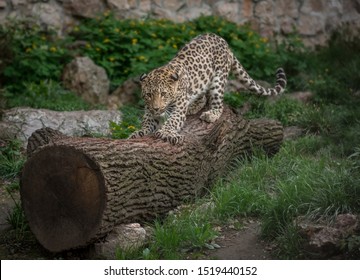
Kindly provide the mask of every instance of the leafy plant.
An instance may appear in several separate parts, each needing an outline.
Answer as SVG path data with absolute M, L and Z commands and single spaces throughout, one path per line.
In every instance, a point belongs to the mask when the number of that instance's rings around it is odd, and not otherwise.
M 20 91 L 25 87 L 23 82 L 33 82 L 37 83 L 43 80 L 59 80 L 64 64 L 68 62 L 71 56 L 69 50 L 65 47 L 69 38 L 60 39 L 54 31 L 44 31 L 38 26 L 27 21 L 12 21 L 0 29 L 0 34 L 10 34 L 11 38 L 7 41 L 12 52 L 12 56 L 11 61 L 3 71 L 3 75 L 7 86 L 14 91 Z
M 25 82 L 24 85 L 25 87 L 21 95 L 8 91 L 4 94 L 7 98 L 8 107 L 26 106 L 34 108 L 42 108 L 60 111 L 86 110 L 92 107 L 84 101 L 73 93 L 63 88 L 58 82 L 51 80 L 42 80 L 38 83 L 30 82 L 29 83 Z
M 140 118 L 141 116 L 141 110 L 139 110 L 133 107 L 125 106 L 121 108 L 122 114 L 123 117 L 121 122 L 120 123 L 110 122 L 110 127 L 112 134 L 112 138 L 119 139 L 124 139 L 129 137 L 131 133 L 132 133 L 136 130 L 141 128 Z
M 8 142 L 5 146 L 1 146 L 0 149 L 1 153 L 0 154 L 0 176 L 4 179 L 13 179 L 18 175 L 22 168 L 25 161 L 25 157 L 22 152 L 22 146 L 21 142 L 16 140 L 13 140 Z
M 11 226 L 15 233 L 17 239 L 19 239 L 23 238 L 26 233 L 29 232 L 29 226 L 26 220 L 26 218 L 23 210 L 20 203 L 18 202 L 13 198 L 12 198 L 15 204 L 13 208 L 8 214 L 7 218 L 6 219 L 7 223 Z

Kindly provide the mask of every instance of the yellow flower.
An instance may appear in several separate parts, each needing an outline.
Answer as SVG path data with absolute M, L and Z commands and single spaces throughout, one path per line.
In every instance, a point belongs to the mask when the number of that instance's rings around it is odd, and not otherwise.
M 110 10 L 109 12 L 108 10 L 104 12 L 103 15 L 104 17 L 108 17 L 110 14 Z
M 32 51 L 32 48 L 26 48 L 25 52 L 28 53 Z
M 78 32 L 79 31 L 79 27 L 77 26 L 76 25 L 73 29 L 74 32 Z
M 138 40 L 137 38 L 133 38 L 132 40 L 132 44 L 135 45 L 137 44 Z
M 163 49 L 163 47 L 164 46 L 160 45 L 159 44 L 158 49 Z
M 107 59 L 111 62 L 115 61 L 115 58 L 114 57 L 110 57 Z
M 92 48 L 91 47 L 91 46 L 88 42 L 86 45 L 87 50 L 88 49 Z
M 36 44 L 33 43 L 32 46 L 33 50 L 34 49 L 37 47 Z
M 146 61 L 147 60 L 145 56 L 138 56 L 138 60 L 142 61 Z
M 121 32 L 120 31 L 120 29 L 119 28 L 115 28 L 114 32 L 115 31 L 117 33 Z
M 57 50 L 57 48 L 55 47 L 50 47 L 49 51 L 50 49 L 50 52 L 56 52 Z
M 102 51 L 100 49 L 100 48 L 97 47 L 95 50 L 98 52 Z
M 135 127 L 131 125 L 129 127 L 128 125 L 128 129 L 135 130 Z
M 255 46 L 257 49 L 260 48 L 259 44 L 256 44 Z
M 260 39 L 261 42 L 266 43 L 269 41 L 268 38 L 264 37 Z
M 175 49 L 177 49 L 177 45 L 175 44 L 174 43 L 172 47 Z
M 46 41 L 46 37 L 43 35 L 42 37 L 41 35 L 41 40 L 44 41 Z
M 102 41 L 105 43 L 109 43 L 110 41 L 110 39 L 108 38 L 106 38 Z
M 253 36 L 253 32 L 251 31 L 250 32 L 249 31 L 247 35 L 249 36 L 247 37 L 252 37 Z

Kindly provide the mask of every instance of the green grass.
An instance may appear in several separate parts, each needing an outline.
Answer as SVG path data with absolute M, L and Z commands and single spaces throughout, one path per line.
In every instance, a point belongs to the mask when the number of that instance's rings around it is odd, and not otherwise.
M 80 98 L 80 97 L 69 91 L 63 88 L 60 83 L 52 80 L 43 80 L 38 83 L 30 82 L 24 84 L 24 90 L 21 94 L 15 93 L 9 90 L 4 94 L 6 98 L 7 107 L 24 107 L 41 108 L 59 111 L 89 110 L 93 107 Z
M 16 140 L 8 141 L 4 147 L 0 147 L 0 175 L 2 179 L 12 179 L 16 178 L 19 174 L 22 168 L 25 161 L 25 157 L 22 151 L 22 145 L 20 141 Z

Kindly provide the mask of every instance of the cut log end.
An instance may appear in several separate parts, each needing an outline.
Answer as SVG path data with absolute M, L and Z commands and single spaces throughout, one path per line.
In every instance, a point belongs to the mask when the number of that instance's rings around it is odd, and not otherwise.
M 105 207 L 106 197 L 104 183 L 101 172 L 92 159 L 71 147 L 61 146 L 45 148 L 32 156 L 23 170 L 21 187 L 21 195 L 23 207 L 31 229 L 37 237 L 39 242 L 49 251 L 56 252 L 85 245 L 96 233 L 101 222 L 103 212 Z

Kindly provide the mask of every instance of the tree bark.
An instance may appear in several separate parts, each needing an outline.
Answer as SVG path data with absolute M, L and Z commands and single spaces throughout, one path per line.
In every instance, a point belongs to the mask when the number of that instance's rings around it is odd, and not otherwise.
M 188 117 L 182 132 L 185 136 L 184 145 L 175 146 L 149 136 L 138 139 L 117 140 L 96 138 L 79 138 L 67 137 L 56 131 L 49 129 L 38 130 L 30 137 L 28 145 L 28 160 L 24 167 L 21 179 L 21 196 L 23 207 L 31 229 L 41 244 L 50 251 L 57 252 L 86 245 L 95 241 L 109 233 L 115 226 L 122 223 L 150 221 L 176 207 L 185 200 L 191 200 L 204 194 L 220 176 L 225 175 L 234 160 L 251 153 L 254 147 L 262 148 L 269 154 L 277 153 L 283 138 L 283 128 L 279 122 L 265 119 L 247 120 L 226 108 L 218 121 L 212 124 L 205 123 L 199 119 L 199 114 Z

